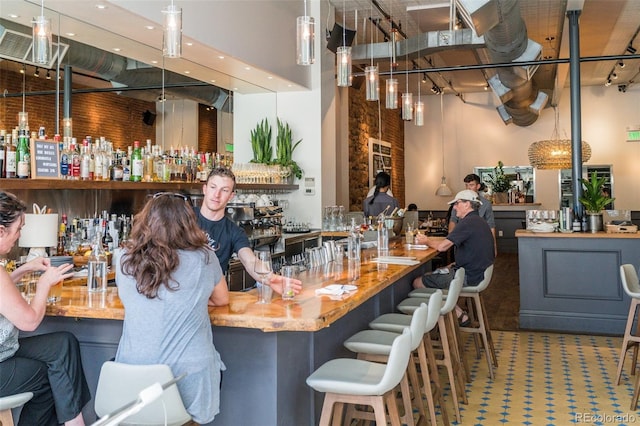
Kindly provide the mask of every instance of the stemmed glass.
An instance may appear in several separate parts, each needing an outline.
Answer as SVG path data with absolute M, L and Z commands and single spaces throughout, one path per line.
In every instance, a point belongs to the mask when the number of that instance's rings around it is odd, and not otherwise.
M 260 284 L 258 288 L 259 295 L 257 303 L 262 304 L 270 303 L 265 294 L 272 289 L 268 286 L 269 276 L 272 272 L 272 264 L 271 253 L 268 251 L 255 251 L 255 255 L 256 259 L 254 265 L 254 272 L 260 276 Z

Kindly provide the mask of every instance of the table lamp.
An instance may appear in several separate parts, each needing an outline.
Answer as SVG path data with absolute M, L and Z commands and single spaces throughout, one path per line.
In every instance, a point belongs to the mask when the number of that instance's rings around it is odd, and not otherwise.
M 30 248 L 27 258 L 27 262 L 37 257 L 47 257 L 46 247 L 54 247 L 57 245 L 58 221 L 58 214 L 25 214 L 25 222 L 21 232 L 18 245 L 24 248 Z

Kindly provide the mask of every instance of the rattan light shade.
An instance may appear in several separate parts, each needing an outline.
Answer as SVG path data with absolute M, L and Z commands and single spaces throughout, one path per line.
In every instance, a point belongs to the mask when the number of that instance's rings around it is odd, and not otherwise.
M 532 166 L 538 169 L 566 169 L 572 167 L 572 153 L 571 140 L 567 139 L 551 139 L 533 142 L 529 147 L 528 152 L 529 161 Z M 591 156 L 591 150 L 590 145 L 586 142 L 582 140 L 582 163 L 587 162 Z

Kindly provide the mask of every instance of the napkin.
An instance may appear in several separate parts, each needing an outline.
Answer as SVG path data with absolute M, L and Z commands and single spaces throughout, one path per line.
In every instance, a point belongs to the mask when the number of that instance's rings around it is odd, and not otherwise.
M 346 293 L 357 290 L 357 286 L 353 285 L 332 284 L 316 290 L 315 291 L 316 296 L 326 295 L 333 296 L 340 296 Z
M 419 261 L 415 260 L 415 258 L 411 258 L 407 257 L 408 258 L 398 257 L 380 257 L 372 259 L 372 262 L 377 263 L 387 264 L 408 265 L 416 265 L 420 263 Z
M 411 250 L 427 250 L 429 247 L 427 245 L 417 244 L 406 244 L 407 248 Z

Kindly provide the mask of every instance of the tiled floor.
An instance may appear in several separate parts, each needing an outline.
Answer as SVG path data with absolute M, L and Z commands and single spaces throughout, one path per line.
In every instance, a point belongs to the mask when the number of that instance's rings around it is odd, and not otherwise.
M 472 338 L 466 339 L 465 350 L 473 381 L 466 386 L 469 405 L 461 404 L 462 425 L 567 425 L 578 424 L 601 425 L 625 425 L 640 424 L 640 411 L 629 411 L 635 378 L 629 375 L 631 350 L 628 355 L 620 386 L 615 386 L 615 376 L 621 341 L 621 337 L 590 336 L 530 332 L 492 331 L 499 364 L 494 382 L 489 381 L 485 358 L 476 359 Z M 455 420 L 447 387 L 445 397 L 449 418 Z

